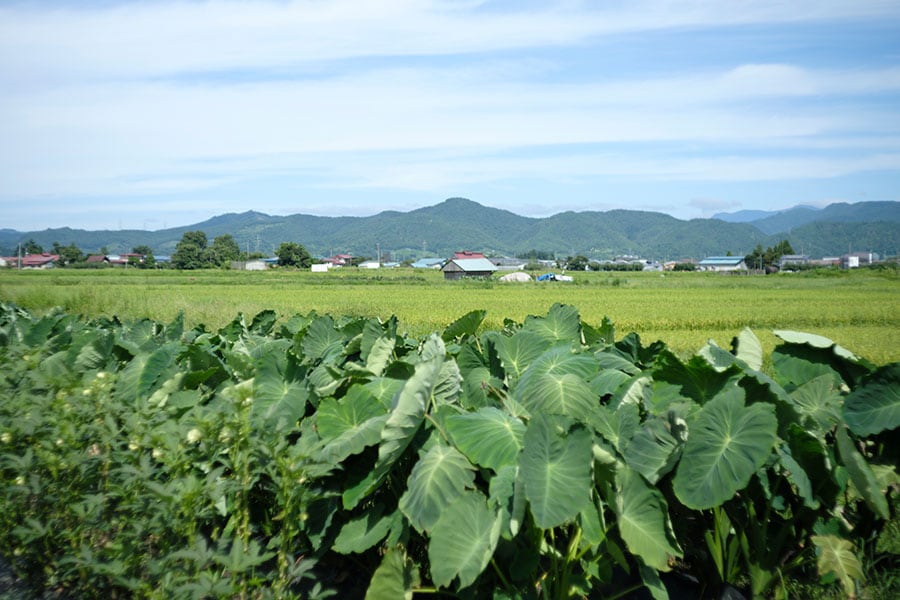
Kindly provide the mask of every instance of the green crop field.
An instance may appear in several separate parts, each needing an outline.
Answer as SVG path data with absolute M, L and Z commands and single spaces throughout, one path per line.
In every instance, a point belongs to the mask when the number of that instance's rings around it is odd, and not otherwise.
M 440 329 L 472 309 L 488 310 L 484 328 L 500 328 L 506 318 L 520 321 L 529 315 L 543 315 L 555 302 L 576 306 L 585 323 L 596 325 L 607 315 L 620 333 L 635 331 L 647 342 L 661 339 L 677 352 L 691 353 L 711 339 L 724 346 L 745 327 L 751 327 L 769 352 L 776 342 L 772 329 L 793 329 L 826 336 L 879 364 L 900 360 L 900 348 L 894 335 L 900 334 L 900 278 L 895 271 L 749 276 L 691 273 L 577 273 L 575 283 L 502 284 L 496 281 L 445 282 L 439 272 L 407 269 L 368 271 L 349 269 L 320 274 L 283 270 L 265 272 L 76 270 L 0 272 L 0 299 L 39 312 L 57 306 L 85 316 L 116 316 L 124 320 L 146 318 L 167 322 L 183 312 L 188 326 L 203 324 L 214 330 L 231 321 L 239 311 L 249 317 L 270 308 L 281 318 L 307 312 L 399 319 L 401 329 L 415 336 Z

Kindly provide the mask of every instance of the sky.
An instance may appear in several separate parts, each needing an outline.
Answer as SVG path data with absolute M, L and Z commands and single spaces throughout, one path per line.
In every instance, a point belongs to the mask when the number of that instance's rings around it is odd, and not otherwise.
M 649 210 L 688 219 L 741 210 L 779 210 L 796 205 L 900 199 L 900 0 L 694 0 L 309 0 L 231 1 L 5 0 L 0 3 L 0 228 L 28 231 L 58 228 L 154 230 L 197 223 L 218 214 L 254 210 L 274 215 L 367 216 L 386 210 L 410 211 L 458 196 L 534 218 L 566 211 Z

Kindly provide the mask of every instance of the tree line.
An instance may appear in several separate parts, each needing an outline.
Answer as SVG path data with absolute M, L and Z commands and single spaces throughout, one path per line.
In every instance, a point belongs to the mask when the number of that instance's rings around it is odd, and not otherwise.
M 264 258 L 263 253 L 243 253 L 231 234 L 225 234 L 215 237 L 210 244 L 205 232 L 198 230 L 185 232 L 177 244 L 170 263 L 172 268 L 183 270 L 190 270 L 214 268 L 228 268 L 232 262 Z M 309 268 L 313 261 L 312 257 L 303 245 L 295 242 L 282 242 L 275 253 L 279 266 Z M 66 247 L 54 242 L 50 253 L 59 256 L 59 265 L 75 267 L 85 265 L 90 254 L 84 252 L 73 242 Z M 132 248 L 130 254 L 140 256 L 128 256 L 128 265 L 138 268 L 156 268 L 160 266 L 156 261 L 152 248 L 146 245 L 139 245 Z M 24 255 L 45 253 L 44 247 L 30 239 L 21 245 L 21 251 Z M 99 250 L 98 254 L 107 255 L 109 251 L 104 247 Z

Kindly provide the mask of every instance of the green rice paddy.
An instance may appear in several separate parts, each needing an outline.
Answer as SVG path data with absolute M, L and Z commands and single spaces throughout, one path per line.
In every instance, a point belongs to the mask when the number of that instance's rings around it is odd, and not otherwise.
M 543 315 L 555 302 L 577 306 L 584 322 L 595 325 L 608 315 L 620 335 L 634 331 L 647 343 L 660 338 L 678 353 L 692 353 L 710 339 L 725 347 L 744 326 L 752 328 L 769 352 L 777 341 L 771 330 L 792 329 L 823 335 L 878 364 L 900 361 L 900 277 L 896 271 L 856 271 L 750 276 L 697 273 L 576 273 L 574 283 L 559 282 L 506 284 L 494 280 L 444 281 L 440 272 L 408 269 L 370 271 L 351 269 L 315 273 L 278 269 L 262 272 L 205 271 L 75 270 L 48 271 L 0 271 L 0 299 L 39 313 L 57 307 L 88 317 L 113 316 L 126 320 L 149 318 L 167 323 L 183 312 L 188 326 L 203 324 L 209 329 L 219 328 L 241 313 L 249 317 L 270 308 L 283 318 L 312 311 L 336 315 L 398 317 L 402 330 L 417 335 L 438 330 L 475 308 L 489 311 L 484 328 L 500 328 L 506 318 L 521 322 L 529 315 Z

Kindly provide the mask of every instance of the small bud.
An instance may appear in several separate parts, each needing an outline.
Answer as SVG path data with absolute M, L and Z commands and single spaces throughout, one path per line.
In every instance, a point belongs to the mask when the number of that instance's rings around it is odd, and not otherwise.
M 192 428 L 187 434 L 186 438 L 188 443 L 192 443 L 191 444 L 199 442 L 202 436 L 200 430 L 196 428 Z

